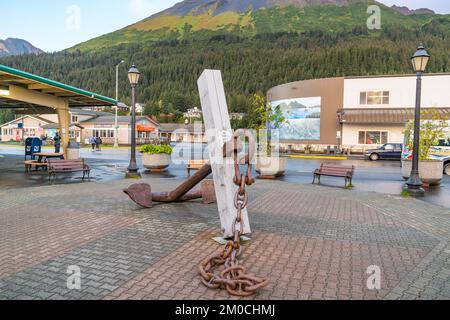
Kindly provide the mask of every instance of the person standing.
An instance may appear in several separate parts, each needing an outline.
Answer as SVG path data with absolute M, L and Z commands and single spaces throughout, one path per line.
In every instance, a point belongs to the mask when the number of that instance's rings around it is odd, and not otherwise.
M 101 149 L 103 142 L 101 137 L 99 137 L 101 136 L 97 137 L 97 142 L 98 146 L 97 147 L 98 151 L 101 151 Z
M 58 132 L 57 132 L 54 138 L 55 152 L 56 153 L 60 153 L 61 139 L 61 137 L 60 137 Z
M 96 143 L 96 139 L 95 136 L 91 136 L 89 140 L 89 144 L 90 143 L 92 147 L 92 151 L 95 152 Z
M 99 138 L 100 140 L 99 136 L 96 136 L 95 139 L 95 145 L 96 151 L 99 151 Z

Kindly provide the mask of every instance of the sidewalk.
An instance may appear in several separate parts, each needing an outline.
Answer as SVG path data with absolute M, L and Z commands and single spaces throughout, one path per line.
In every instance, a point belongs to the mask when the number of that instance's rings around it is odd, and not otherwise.
M 158 205 L 151 209 L 143 209 L 134 205 L 120 190 L 134 182 L 122 180 L 107 183 L 91 183 L 0 191 L 0 299 L 230 299 L 226 292 L 206 289 L 200 282 L 197 272 L 200 261 L 221 246 L 210 239 L 218 235 L 220 227 L 216 205 L 205 206 L 197 202 Z M 271 278 L 270 286 L 249 299 L 450 299 L 450 210 L 417 200 L 365 192 L 351 192 L 347 190 L 274 181 L 257 181 L 256 185 L 250 188 L 250 219 L 254 233 L 252 241 L 244 246 L 243 261 L 249 272 Z M 367 288 L 367 268 L 373 265 L 381 267 L 381 290 L 372 291 Z M 70 265 L 81 267 L 81 290 L 68 290 L 67 285 L 67 269 Z M 167 191 L 179 184 L 179 179 L 153 179 L 149 181 L 155 191 Z

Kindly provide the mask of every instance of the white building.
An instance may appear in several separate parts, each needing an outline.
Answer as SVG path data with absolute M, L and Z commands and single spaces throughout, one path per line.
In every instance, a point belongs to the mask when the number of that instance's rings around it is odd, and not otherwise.
M 360 152 L 387 143 L 404 143 L 404 132 L 406 121 L 413 120 L 416 94 L 416 75 L 398 75 L 396 76 L 347 77 L 300 81 L 278 86 L 268 90 L 268 101 L 281 107 L 285 111 L 288 122 L 284 127 L 287 139 L 281 139 L 282 144 L 297 146 L 311 145 L 317 149 L 323 149 L 329 146 L 339 146 Z M 436 108 L 441 115 L 450 119 L 450 74 L 424 74 L 422 84 L 422 108 Z
M 416 84 L 416 76 L 383 76 L 379 77 L 369 77 L 345 78 L 344 83 L 343 112 L 343 126 L 342 139 L 344 146 L 360 146 L 365 147 L 387 143 L 403 143 L 405 124 L 408 120 L 412 120 L 414 115 Z M 450 74 L 431 74 L 423 77 L 422 86 L 422 108 L 437 108 L 442 115 L 446 115 L 450 118 Z

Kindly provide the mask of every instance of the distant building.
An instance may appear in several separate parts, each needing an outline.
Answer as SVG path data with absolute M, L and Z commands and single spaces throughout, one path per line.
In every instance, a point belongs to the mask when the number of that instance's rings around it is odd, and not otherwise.
M 230 113 L 230 119 L 233 120 L 241 120 L 247 115 L 244 113 Z
M 184 113 L 183 116 L 185 119 L 194 120 L 201 120 L 203 115 L 201 110 L 199 108 L 195 107 L 194 108 L 188 109 L 187 112 Z
M 105 144 L 113 144 L 115 139 L 115 116 L 109 113 L 80 109 L 70 109 L 71 123 L 69 136 L 71 140 L 82 143 L 87 143 L 90 137 L 95 136 L 100 136 Z M 26 115 L 4 124 L 0 126 L 1 142 L 20 141 L 29 137 L 44 137 L 53 138 L 58 130 L 58 117 L 54 114 L 46 115 Z M 145 143 L 151 139 L 158 137 L 159 125 L 155 120 L 145 116 L 137 116 L 137 137 L 138 143 Z M 118 116 L 118 130 L 119 144 L 127 145 L 131 143 L 131 116 Z
M 416 93 L 416 75 L 399 75 L 397 76 L 348 77 L 300 81 L 277 86 L 269 90 L 268 99 L 272 106 L 280 106 L 287 119 L 287 123 L 281 127 L 280 136 L 282 146 L 290 146 L 295 149 L 309 145 L 318 150 L 324 149 L 328 146 L 340 146 L 359 152 L 388 143 L 404 143 L 404 132 L 406 122 L 413 119 Z M 450 74 L 427 74 L 423 76 L 422 103 L 423 108 L 436 108 L 441 115 L 450 117 Z
M 89 139 L 89 137 L 96 136 L 101 137 L 104 143 L 110 144 L 114 144 L 115 136 L 115 115 L 109 115 L 107 116 L 102 116 L 91 118 L 80 123 L 84 128 L 82 134 L 82 143 Z M 136 135 L 138 143 L 145 143 L 150 140 L 158 137 L 159 127 L 159 123 L 158 123 L 149 117 L 145 116 L 139 116 L 135 118 L 137 123 L 136 128 L 137 133 Z M 119 144 L 124 145 L 131 144 L 131 116 L 118 116 L 118 136 Z
M 203 143 L 208 142 L 205 133 L 205 127 L 201 124 L 190 124 L 166 123 L 161 123 L 159 127 L 159 138 L 167 139 L 172 142 L 190 142 Z

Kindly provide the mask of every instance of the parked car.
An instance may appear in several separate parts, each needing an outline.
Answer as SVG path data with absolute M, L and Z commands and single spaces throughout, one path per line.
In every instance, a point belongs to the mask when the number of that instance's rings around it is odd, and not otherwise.
M 368 160 L 375 161 L 388 159 L 391 160 L 402 160 L 403 145 L 401 144 L 390 143 L 384 145 L 377 149 L 371 149 L 367 150 L 365 154 L 365 158 Z

